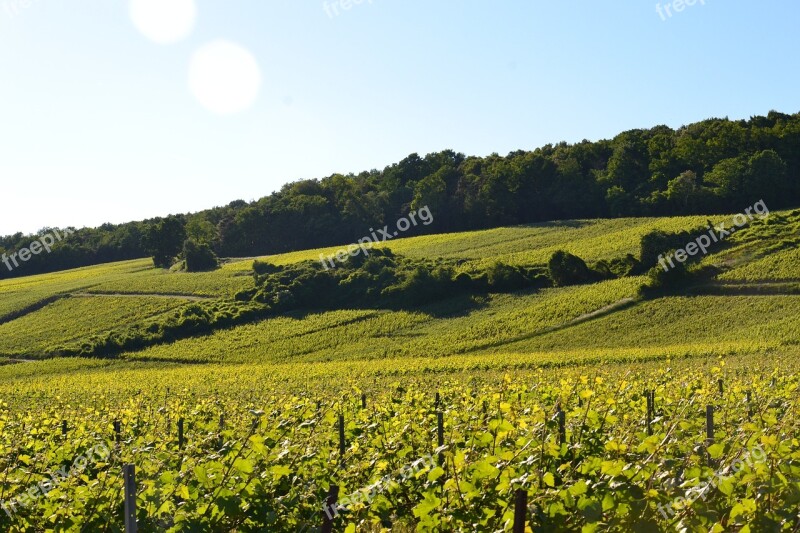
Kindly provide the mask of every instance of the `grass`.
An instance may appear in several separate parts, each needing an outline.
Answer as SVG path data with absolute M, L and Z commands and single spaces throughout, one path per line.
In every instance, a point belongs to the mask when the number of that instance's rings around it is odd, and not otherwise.
M 0 356 L 13 357 L 40 358 L 52 353 L 64 345 L 76 343 L 93 336 L 125 327 L 162 314 L 185 305 L 187 302 L 177 299 L 155 298 L 94 297 L 93 296 L 64 298 L 49 305 L 37 312 L 26 315 L 16 320 L 0 325 Z
M 136 260 L 103 265 L 93 266 L 61 272 L 4 280 L 0 280 L 0 323 L 6 317 L 38 303 L 56 296 L 89 289 L 99 283 L 119 279 L 128 279 L 137 272 L 152 268 L 152 262 L 148 260 Z
M 439 257 L 466 260 L 465 270 L 497 261 L 515 265 L 544 265 L 555 251 L 564 250 L 577 255 L 588 261 L 607 260 L 631 254 L 638 255 L 640 238 L 652 230 L 674 231 L 690 229 L 705 224 L 708 219 L 718 222 L 727 218 L 718 216 L 711 217 L 691 216 L 664 218 L 630 218 L 607 220 L 579 220 L 544 223 L 479 231 L 415 237 L 390 241 L 379 245 L 391 248 L 393 252 L 417 258 Z M 307 260 L 319 260 L 319 254 L 329 255 L 336 252 L 340 247 L 326 248 L 269 256 L 262 259 L 280 265 Z M 243 263 L 230 268 L 244 268 Z
M 795 311 L 800 305 L 800 296 L 780 296 L 716 296 L 670 297 L 644 302 L 624 310 L 560 331 L 550 333 L 508 345 L 504 349 L 521 352 L 534 351 L 600 349 L 652 349 L 667 350 L 674 346 L 694 346 L 705 347 L 717 345 L 723 347 L 733 345 L 750 346 L 753 351 L 795 343 L 800 337 L 800 318 Z
M 776 252 L 741 266 L 725 273 L 718 278 L 723 281 L 730 281 L 756 283 L 761 282 L 773 282 L 800 281 L 800 248 L 791 248 Z
M 353 359 L 375 360 L 389 358 L 424 356 L 431 358 L 442 357 L 479 350 L 489 345 L 502 344 L 535 331 L 559 325 L 624 299 L 634 297 L 642 278 L 630 278 L 598 284 L 511 295 L 498 295 L 476 301 L 468 312 L 461 311 L 463 302 L 452 301 L 414 311 L 339 311 L 313 314 L 300 318 L 282 317 L 218 332 L 208 336 L 183 340 L 133 353 L 123 354 L 122 358 L 137 360 L 188 360 L 210 362 L 250 362 L 329 361 Z
M 352 310 L 284 316 L 121 355 L 120 361 L 252 364 L 325 364 L 346 361 L 436 360 L 458 356 L 494 357 L 497 353 L 523 361 L 606 357 L 617 348 L 631 357 L 653 358 L 659 352 L 674 354 L 742 353 L 766 347 L 790 345 L 797 336 L 797 326 L 789 310 L 799 302 L 792 296 L 666 298 L 621 309 L 605 309 L 635 298 L 644 278 L 627 278 L 591 285 L 450 301 L 408 311 Z M 173 273 L 155 268 L 145 259 L 0 282 L 0 318 L 62 294 L 101 294 L 105 297 L 61 299 L 0 326 L 0 354 L 9 357 L 41 357 L 64 345 L 79 344 L 92 336 L 123 329 L 184 305 L 191 297 L 229 300 L 238 291 L 252 287 L 251 259 L 231 260 L 217 271 L 197 274 Z M 416 257 L 459 259 L 466 270 L 498 260 L 528 266 L 544 264 L 555 249 L 566 249 L 591 262 L 638 253 L 640 236 L 655 229 L 673 231 L 701 226 L 709 217 L 677 217 L 571 221 L 463 233 L 406 238 L 385 243 L 398 253 Z M 800 227 L 800 211 L 773 213 L 768 221 L 754 221 L 748 231 L 736 234 L 725 250 L 706 259 L 731 269 L 720 277 L 721 281 L 794 279 L 798 249 L 778 247 Z M 334 248 L 266 257 L 279 265 L 318 257 Z M 583 323 L 588 314 L 605 310 L 601 315 Z M 716 223 L 731 217 L 712 217 Z M 187 296 L 169 299 L 155 295 Z M 126 299 L 114 295 L 138 295 Z

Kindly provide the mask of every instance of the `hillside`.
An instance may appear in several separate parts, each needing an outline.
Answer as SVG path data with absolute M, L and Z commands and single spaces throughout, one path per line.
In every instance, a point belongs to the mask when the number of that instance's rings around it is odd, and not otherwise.
M 58 353 L 59 348 L 80 343 L 88 338 L 150 321 L 171 311 L 184 309 L 200 301 L 230 303 L 234 294 L 253 287 L 252 260 L 230 261 L 217 271 L 202 273 L 174 273 L 152 268 L 149 260 L 144 259 L 0 282 L 0 356 L 12 358 L 38 358 Z M 645 233 L 655 230 L 674 231 L 701 225 L 707 217 L 678 217 L 661 219 L 629 219 L 549 223 L 460 234 L 425 236 L 393 241 L 389 244 L 395 253 L 419 258 L 442 257 L 458 261 L 459 269 L 467 272 L 497 260 L 513 265 L 543 266 L 555 250 L 565 249 L 589 261 L 609 260 L 629 254 L 638 254 L 638 242 Z M 401 344 L 403 326 L 414 329 L 419 322 L 427 323 L 432 340 L 437 338 L 437 327 L 454 330 L 460 335 L 473 330 L 476 338 L 492 339 L 499 333 L 504 338 L 522 334 L 530 327 L 528 320 L 542 321 L 542 326 L 555 326 L 623 299 L 634 297 L 642 280 L 631 279 L 610 282 L 599 287 L 587 286 L 499 297 L 486 296 L 473 312 L 461 317 L 432 319 L 429 313 L 417 311 L 398 313 L 381 310 L 320 313 L 313 318 L 323 330 L 343 322 L 343 338 L 355 320 L 362 333 L 372 327 L 377 332 L 383 329 L 377 324 L 384 321 L 393 328 L 386 342 Z M 335 252 L 335 248 L 271 256 L 263 259 L 277 265 L 293 264 Z M 273 319 L 250 327 L 267 329 L 284 342 L 293 337 L 292 319 Z M 438 354 L 447 347 L 455 352 L 475 349 L 470 345 L 434 342 Z M 492 321 L 506 324 L 497 332 L 488 324 Z M 749 266 L 742 265 L 724 275 L 731 276 Z M 248 360 L 237 353 L 224 356 Z M 239 336 L 235 329 L 221 334 Z M 302 334 L 303 342 L 311 342 L 312 337 Z M 296 347 L 303 354 L 311 347 Z M 769 257 L 778 258 L 786 250 Z M 264 342 L 262 335 L 251 335 Z M 311 323 L 309 317 L 300 323 Z
M 798 212 L 772 213 L 769 225 L 756 225 L 733 237 L 726 248 L 705 258 L 704 263 L 725 267 L 715 279 L 704 283 L 704 296 L 670 296 L 643 302 L 637 293 L 646 278 L 633 276 L 586 285 L 480 296 L 468 301 L 447 299 L 414 309 L 348 309 L 291 313 L 185 340 L 119 355 L 120 359 L 163 360 L 177 359 L 201 362 L 279 362 L 387 358 L 424 355 L 434 357 L 510 350 L 515 353 L 605 348 L 658 348 L 667 352 L 727 353 L 737 342 L 747 347 L 780 346 L 798 333 L 784 311 L 796 303 L 800 278 L 795 246 L 784 244 L 797 235 Z M 154 268 L 144 259 L 0 282 L 0 357 L 15 359 L 48 358 L 93 338 L 149 324 L 202 303 L 237 306 L 234 294 L 253 288 L 252 260 L 232 260 L 216 271 L 203 273 L 176 273 Z M 545 268 L 548 258 L 560 248 L 593 262 L 638 254 L 639 240 L 650 231 L 680 231 L 704 224 L 708 217 L 678 217 L 657 219 L 586 220 L 401 239 L 389 243 L 394 253 L 419 258 L 446 258 L 456 261 L 458 271 L 471 272 L 500 260 L 504 264 Z M 333 247 L 261 258 L 275 265 L 291 265 L 337 251 Z M 711 324 L 696 319 L 717 311 L 738 315 L 739 327 L 726 331 L 725 321 Z M 754 331 L 743 327 L 752 316 Z M 650 323 L 655 332 L 642 335 Z M 618 332 L 612 336 L 602 335 L 603 330 Z M 706 332 L 687 334 L 696 327 Z
M 379 464 L 388 475 L 408 461 L 444 449 L 447 463 L 427 468 L 414 483 L 386 489 L 384 503 L 343 507 L 342 524 L 393 523 L 397 529 L 451 527 L 476 519 L 444 495 L 474 500 L 492 513 L 483 519 L 501 529 L 509 524 L 508 491 L 519 483 L 533 490 L 530 511 L 542 527 L 576 528 L 601 523 L 608 529 L 628 530 L 635 524 L 666 528 L 657 506 L 668 504 L 679 489 L 642 494 L 643 480 L 627 479 L 627 490 L 592 487 L 598 512 L 579 511 L 590 500 L 563 500 L 563 491 L 582 494 L 589 480 L 623 484 L 624 474 L 595 474 L 559 468 L 558 464 L 634 463 L 657 451 L 657 439 L 671 443 L 657 469 L 664 474 L 699 484 L 703 471 L 677 471 L 672 456 L 693 464 L 706 461 L 680 443 L 702 442 L 701 405 L 724 401 L 725 426 L 716 436 L 722 447 L 710 449 L 719 465 L 736 457 L 739 438 L 768 443 L 796 430 L 797 417 L 777 417 L 796 410 L 796 365 L 800 351 L 800 262 L 800 210 L 775 212 L 754 220 L 689 268 L 699 274 L 689 282 L 656 293 L 641 290 L 655 275 L 634 272 L 588 283 L 469 293 L 435 298 L 416 306 L 362 305 L 357 298 L 331 309 L 328 301 L 286 312 L 243 296 L 259 294 L 254 268 L 285 275 L 306 272 L 333 248 L 226 261 L 219 270 L 201 273 L 169 272 L 140 259 L 0 282 L 0 391 L 5 447 L 45 465 L 58 461 L 52 450 L 70 453 L 115 435 L 111 421 L 122 420 L 121 461 L 134 461 L 140 469 L 140 522 L 151 530 L 199 528 L 235 529 L 234 519 L 279 532 L 313 526 L 332 478 L 350 491 L 376 483 L 367 464 Z M 561 249 L 579 256 L 593 269 L 642 252 L 642 238 L 658 230 L 671 236 L 732 217 L 716 216 L 567 221 L 400 239 L 381 245 L 416 268 L 445 269 L 476 282 L 499 263 L 516 272 L 546 273 L 552 253 Z M 113 490 L 96 486 L 88 492 L 74 479 L 59 489 L 73 504 L 72 516 L 86 524 L 101 524 L 109 511 L 95 505 L 113 499 Z M 693 513 L 675 519 L 693 525 L 714 523 L 720 513 L 737 523 L 772 523 L 779 518 L 746 508 L 734 515 L 732 502 L 714 497 Z M 236 495 L 245 486 L 280 498 L 274 514 L 255 519 Z M 182 327 L 133 349 L 114 351 L 113 343 L 162 328 L 179 316 Z M 439 390 L 448 433 L 443 449 L 435 447 L 435 417 L 426 406 Z M 653 437 L 641 432 L 641 389 L 653 387 L 660 415 L 647 414 Z M 337 470 L 337 415 L 346 416 L 346 470 Z M 91 474 L 114 486 L 119 483 L 117 459 L 98 463 Z M 47 440 L 38 444 L 24 436 L 32 423 L 48 439 L 61 439 L 61 419 L 72 449 Z M 745 391 L 757 391 L 762 425 L 748 424 Z M 20 516 L 43 528 L 42 515 L 56 502 L 48 497 Z M 553 443 L 559 434 L 551 416 L 563 409 L 568 420 L 564 448 Z M 751 476 L 737 485 L 738 502 L 746 501 L 757 482 Z M 188 445 L 174 443 L 176 420 L 187 420 Z M 534 443 L 542 448 L 521 464 L 516 457 Z M 14 466 L 10 491 L 22 485 L 22 466 Z M 210 309 L 226 318 L 209 326 L 202 319 Z M 203 497 L 215 502 L 214 518 L 204 518 Z M 788 442 L 774 457 L 798 453 L 798 446 Z M 384 465 L 384 448 L 406 450 Z M 90 348 L 102 356 L 63 357 Z M 772 490 L 777 502 L 792 498 L 780 488 Z M 233 478 L 222 477 L 225 464 L 235 468 Z M 715 400 L 718 379 L 727 395 Z M 459 474 L 470 478 L 438 484 Z

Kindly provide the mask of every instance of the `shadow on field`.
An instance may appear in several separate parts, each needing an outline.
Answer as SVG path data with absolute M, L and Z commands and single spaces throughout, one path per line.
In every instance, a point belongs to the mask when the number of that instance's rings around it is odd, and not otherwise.
M 488 306 L 488 297 L 473 296 L 467 295 L 460 295 L 455 297 L 416 308 L 413 310 L 430 315 L 431 317 L 440 319 L 464 317 L 475 311 L 482 309 Z
M 528 228 L 567 228 L 578 229 L 592 225 L 592 222 L 583 220 L 562 220 L 560 221 L 554 221 L 540 222 L 522 225 L 517 227 Z

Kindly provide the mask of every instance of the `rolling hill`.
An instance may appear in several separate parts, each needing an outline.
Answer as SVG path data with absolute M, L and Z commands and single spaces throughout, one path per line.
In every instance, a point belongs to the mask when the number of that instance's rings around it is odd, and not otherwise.
M 787 436 L 797 429 L 797 357 L 800 353 L 800 264 L 797 260 L 800 211 L 783 211 L 751 223 L 695 266 L 706 276 L 656 295 L 642 290 L 653 276 L 631 273 L 589 283 L 459 295 L 412 306 L 313 306 L 281 313 L 259 314 L 243 295 L 256 287 L 254 258 L 229 260 L 213 272 L 189 273 L 154 269 L 148 258 L 0 282 L 0 392 L 3 448 L 8 494 L 20 494 L 33 467 L 45 470 L 94 443 L 108 442 L 117 456 L 92 464 L 88 480 L 70 479 L 14 517 L 36 530 L 57 517 L 92 527 L 116 512 L 120 463 L 133 462 L 141 469 L 140 518 L 150 529 L 289 530 L 313 526 L 331 482 L 353 490 L 376 483 L 372 468 L 383 475 L 429 453 L 442 454 L 442 462 L 374 497 L 373 505 L 343 504 L 341 522 L 363 530 L 459 528 L 478 519 L 497 529 L 509 528 L 511 488 L 533 489 L 530 512 L 542 527 L 626 529 L 636 524 L 667 528 L 662 509 L 683 489 L 653 490 L 653 475 L 672 476 L 692 487 L 742 452 L 742 438 L 750 449 L 758 443 L 782 463 L 786 489 L 770 489 L 774 501 L 791 501 L 799 444 Z M 687 231 L 707 223 L 709 216 L 568 221 L 394 240 L 382 246 L 413 261 L 445 261 L 458 275 L 476 276 L 495 263 L 543 271 L 557 249 L 575 254 L 592 266 L 640 254 L 640 241 L 648 233 Z M 774 473 L 755 468 L 735 475 L 738 484 L 687 513 L 675 510 L 674 523 L 708 528 L 721 520 L 741 525 L 776 523 L 780 518 L 751 497 Z M 87 357 L 63 357 L 109 338 L 129 338 L 136 332 L 154 331 L 176 316 L 192 319 L 204 309 L 222 310 L 231 318 L 210 328 L 184 329 L 133 349 Z M 272 269 L 308 264 L 334 248 L 257 258 Z M 713 442 L 702 439 L 705 404 L 715 405 L 725 419 Z M 339 470 L 338 417 L 345 416 L 346 468 Z M 656 412 L 647 407 L 645 429 L 642 389 L 655 389 Z M 444 413 L 446 435 L 437 447 L 436 412 Z M 177 421 L 187 421 L 185 441 L 174 442 Z M 562 436 L 553 415 L 562 412 L 568 421 Z M 73 510 L 56 511 L 57 501 L 71 501 Z M 714 224 L 731 217 L 713 216 Z

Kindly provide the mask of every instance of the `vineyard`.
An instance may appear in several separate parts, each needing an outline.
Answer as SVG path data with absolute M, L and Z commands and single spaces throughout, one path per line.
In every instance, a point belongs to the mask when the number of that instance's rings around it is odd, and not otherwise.
M 135 464 L 137 518 L 142 531 L 310 531 L 322 525 L 324 502 L 334 484 L 341 495 L 331 514 L 336 531 L 416 530 L 421 531 L 495 531 L 513 528 L 516 491 L 527 492 L 526 523 L 530 531 L 616 530 L 766 531 L 797 528 L 800 523 L 800 445 L 797 440 L 798 381 L 796 355 L 792 357 L 747 357 L 619 365 L 615 363 L 554 369 L 451 369 L 445 373 L 395 369 L 402 375 L 375 375 L 366 364 L 315 375 L 300 366 L 218 367 L 213 383 L 185 368 L 111 370 L 89 366 L 69 379 L 52 375 L 2 385 L 2 497 L 6 513 L 0 514 L 3 529 L 14 531 L 52 530 L 119 531 L 123 513 L 122 464 Z M 40 481 L 66 466 L 67 474 L 49 485 Z M 87 457 L 80 472 L 70 475 L 75 458 Z
M 143 532 L 490 531 L 800 531 L 800 443 L 797 439 L 800 353 L 800 279 L 796 264 L 800 211 L 775 213 L 731 237 L 729 244 L 701 260 L 715 275 L 679 290 L 651 295 L 642 290 L 651 277 L 638 273 L 573 285 L 466 293 L 417 305 L 320 307 L 259 315 L 246 296 L 258 288 L 253 259 L 229 259 L 216 271 L 194 274 L 155 269 L 145 259 L 0 282 L 0 472 L 0 530 L 20 532 L 59 531 L 125 531 L 126 512 Z M 639 253 L 639 240 L 650 231 L 684 231 L 706 222 L 706 216 L 557 223 L 392 240 L 390 250 L 414 261 L 450 261 L 455 274 L 471 280 L 499 260 L 508 272 L 542 272 L 555 249 L 571 250 L 592 265 Z M 130 339 L 141 333 L 163 332 L 155 341 L 91 357 L 65 357 L 110 339 Z M 313 250 L 259 259 L 280 275 L 307 270 L 280 270 L 336 250 Z M 202 318 L 213 311 L 226 320 L 202 330 Z M 346 280 L 364 275 L 354 269 Z

